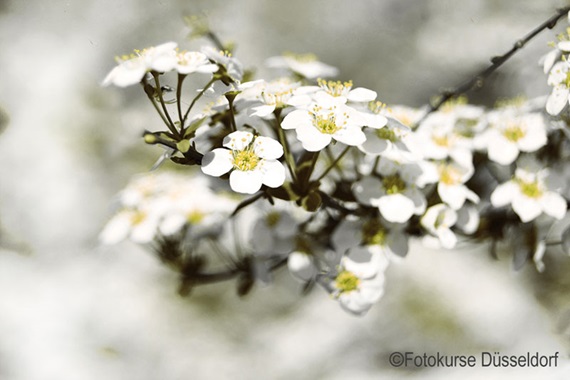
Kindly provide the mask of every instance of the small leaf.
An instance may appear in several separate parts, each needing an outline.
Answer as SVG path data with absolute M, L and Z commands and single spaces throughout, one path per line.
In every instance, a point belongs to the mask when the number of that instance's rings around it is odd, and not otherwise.
M 185 153 L 189 150 L 191 145 L 189 140 L 182 140 L 178 142 L 177 141 L 176 146 L 177 148 L 180 152 Z
M 184 133 L 184 138 L 189 138 L 193 137 L 196 131 L 203 123 L 206 119 L 206 117 L 197 120 L 190 124 Z
M 322 203 L 322 199 L 320 195 L 316 192 L 312 192 L 302 199 L 301 206 L 306 210 L 310 212 L 314 212 L 318 210 L 320 207 Z

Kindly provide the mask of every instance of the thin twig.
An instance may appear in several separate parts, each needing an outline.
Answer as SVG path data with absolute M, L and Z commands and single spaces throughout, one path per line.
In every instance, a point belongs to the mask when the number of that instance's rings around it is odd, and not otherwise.
M 444 91 L 439 94 L 435 103 L 430 105 L 426 112 L 418 122 L 414 125 L 417 126 L 430 114 L 436 111 L 447 101 L 469 91 L 483 87 L 486 79 L 518 51 L 522 49 L 526 44 L 541 32 L 546 29 L 552 29 L 560 19 L 566 16 L 570 10 L 570 6 L 558 9 L 556 13 L 533 30 L 521 39 L 515 42 L 512 48 L 504 54 L 500 56 L 491 57 L 491 66 L 487 67 L 476 74 L 469 80 L 454 89 Z

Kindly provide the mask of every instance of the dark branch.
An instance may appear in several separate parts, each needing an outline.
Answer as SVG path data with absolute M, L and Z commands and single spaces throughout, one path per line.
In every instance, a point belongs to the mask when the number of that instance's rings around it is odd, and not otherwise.
M 437 97 L 435 103 L 431 104 L 426 112 L 420 120 L 416 122 L 416 126 L 420 124 L 428 115 L 436 111 L 447 101 L 460 95 L 475 89 L 481 88 L 484 84 L 486 79 L 518 51 L 523 48 L 526 44 L 541 32 L 546 29 L 552 29 L 560 19 L 567 15 L 570 10 L 570 6 L 558 9 L 556 13 L 525 36 L 514 43 L 513 47 L 507 52 L 500 56 L 491 57 L 491 65 L 473 76 L 472 78 L 454 89 L 441 92 Z

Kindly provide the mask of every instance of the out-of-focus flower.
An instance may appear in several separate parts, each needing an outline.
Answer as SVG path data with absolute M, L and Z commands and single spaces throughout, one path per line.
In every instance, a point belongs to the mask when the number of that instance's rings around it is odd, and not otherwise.
M 437 186 L 438 194 L 443 202 L 445 203 L 455 210 L 461 209 L 467 199 L 475 203 L 479 203 L 479 199 L 478 195 L 468 188 L 465 184 L 471 177 L 474 171 L 473 167 L 465 167 L 454 161 L 446 162 L 435 163 L 439 177 L 439 181 Z
M 517 168 L 513 179 L 505 183 L 499 185 L 493 192 L 490 199 L 493 207 L 502 207 L 510 204 L 515 212 L 520 218 L 522 222 L 528 222 L 536 218 L 543 213 L 558 219 L 562 219 L 566 213 L 567 205 L 563 197 L 552 188 L 552 181 L 550 181 L 548 169 L 542 168 L 535 161 L 527 160 L 520 162 Z
M 177 62 L 175 67 L 177 72 L 185 75 L 190 74 L 195 72 L 202 73 L 214 73 L 219 69 L 218 65 L 211 63 L 206 55 L 200 52 L 192 51 L 178 51 L 177 54 Z
M 250 115 L 265 118 L 273 113 L 277 109 L 281 109 L 287 107 L 294 90 L 299 87 L 299 83 L 286 78 L 282 78 L 268 82 L 262 81 L 239 94 L 235 101 L 237 101 L 243 98 L 253 102 L 251 109 Z
M 379 218 L 364 220 L 343 220 L 334 231 L 330 241 L 337 252 L 343 254 L 356 247 L 361 246 L 378 245 L 389 258 L 396 256 L 405 257 L 408 251 L 408 241 L 402 229 L 396 224 L 382 223 Z
M 431 234 L 437 237 L 442 247 L 449 249 L 454 248 L 457 242 L 457 238 L 450 228 L 456 224 L 457 220 L 457 212 L 445 204 L 436 204 L 436 205 L 429 207 L 424 215 L 421 219 L 421 225 Z
M 342 258 L 340 266 L 334 278 L 330 284 L 333 296 L 337 299 L 344 310 L 356 315 L 363 315 L 383 296 L 384 272 L 388 265 L 389 261 L 379 246 L 363 246 L 351 249 L 348 254 Z
M 103 87 L 112 84 L 119 87 L 126 87 L 140 82 L 148 71 L 152 70 L 160 72 L 166 72 L 171 70 L 176 66 L 177 62 L 175 47 L 178 45 L 172 41 L 158 46 L 148 48 L 141 50 L 135 50 L 133 54 L 116 58 L 119 63 L 116 67 L 112 69 L 102 82 Z
M 489 159 L 503 165 L 509 165 L 515 161 L 520 152 L 533 152 L 546 145 L 547 141 L 546 126 L 543 116 L 538 113 L 514 114 L 508 110 L 505 112 L 498 111 L 491 113 L 488 117 L 490 127 L 486 130 L 484 138 L 486 141 Z
M 229 179 L 232 190 L 240 193 L 253 194 L 261 188 L 262 184 L 274 188 L 281 186 L 285 180 L 285 168 L 277 159 L 283 155 L 283 147 L 277 141 L 267 137 L 255 136 L 250 132 L 236 131 L 226 136 L 223 141 L 223 146 L 229 149 L 217 148 L 203 156 L 201 169 L 206 174 L 217 177 L 231 171 Z
M 338 69 L 334 67 L 318 61 L 316 56 L 312 54 L 300 54 L 286 53 L 282 56 L 270 57 L 266 62 L 266 65 L 271 68 L 287 69 L 307 79 L 316 79 L 322 77 L 333 77 L 338 75 Z
M 546 107 L 546 111 L 551 115 L 556 116 L 563 110 L 570 100 L 570 64 L 566 61 L 560 61 L 555 64 L 550 72 L 548 79 L 548 84 L 553 87 L 553 89 L 547 100 Z
M 417 187 L 417 181 L 420 177 L 422 173 L 422 169 L 415 163 L 400 164 L 381 156 L 378 166 L 378 170 L 382 176 L 382 179 L 370 176 L 365 177 L 354 184 L 354 193 L 356 197 L 361 203 L 378 207 L 381 214 L 388 222 L 403 223 L 407 221 L 414 215 L 422 215 L 426 208 L 426 200 L 424 195 Z

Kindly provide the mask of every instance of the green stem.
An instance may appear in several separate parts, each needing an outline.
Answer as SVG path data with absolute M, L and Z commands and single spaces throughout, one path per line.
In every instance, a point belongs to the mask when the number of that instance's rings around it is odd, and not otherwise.
M 278 135 L 278 139 L 283 147 L 284 151 L 285 160 L 290 173 L 293 180 L 293 182 L 297 182 L 296 165 L 293 157 L 290 151 L 290 148 L 284 132 L 281 126 L 280 113 L 281 115 L 281 109 L 275 109 L 274 113 L 276 120 L 276 127 Z
M 180 124 L 181 128 L 181 135 L 184 135 L 184 119 L 182 115 L 181 106 L 181 100 L 182 88 L 183 82 L 186 76 L 185 74 L 178 74 L 178 81 L 176 93 L 177 101 L 177 110 Z
M 347 146 L 342 152 L 330 165 L 318 178 L 316 181 L 320 181 L 321 180 L 333 169 L 349 150 L 351 146 Z
M 181 136 L 175 126 L 169 114 L 165 104 L 161 87 L 158 73 L 153 71 L 152 74 L 155 80 L 156 88 L 162 108 L 162 109 L 167 120 L 167 126 L 176 137 L 177 139 L 181 139 Z
M 236 96 L 228 96 L 226 93 L 226 97 L 227 99 L 229 104 L 230 120 L 230 126 L 231 132 L 233 132 L 237 131 L 237 128 L 235 118 L 235 114 L 233 104 L 235 97 Z
M 143 79 L 142 84 L 145 89 L 145 93 L 146 93 L 153 106 L 161 118 L 165 125 L 169 126 L 168 120 L 167 120 L 162 111 L 158 105 L 153 95 L 150 91 L 147 91 L 145 87 L 151 85 L 147 84 L 147 83 L 145 79 Z M 154 90 L 155 89 L 151 90 L 154 91 Z
M 198 100 L 202 97 L 205 92 L 216 80 L 215 78 L 212 78 L 198 94 L 193 100 L 186 111 L 182 120 L 182 123 L 183 127 L 189 114 L 192 109 Z M 184 131 L 184 129 L 182 133 L 183 135 Z

